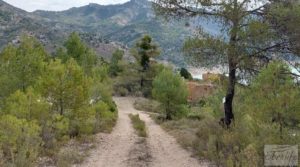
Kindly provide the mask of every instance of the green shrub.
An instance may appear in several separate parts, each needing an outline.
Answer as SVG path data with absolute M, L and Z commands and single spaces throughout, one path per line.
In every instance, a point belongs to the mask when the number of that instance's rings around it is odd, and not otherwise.
M 86 107 L 72 112 L 72 113 L 70 120 L 69 136 L 74 137 L 84 135 L 89 135 L 93 134 L 94 130 L 94 126 L 96 121 L 96 113 L 94 109 L 90 107 Z
M 53 130 L 54 128 L 55 137 L 56 139 L 60 139 L 67 135 L 68 134 L 70 121 L 69 119 L 58 114 L 54 114 L 52 117 L 52 121 L 49 126 L 51 126 Z
M 123 97 L 128 95 L 129 93 L 127 89 L 123 87 L 119 87 L 119 89 L 118 87 L 115 93 L 118 95 L 123 96 Z
M 111 132 L 116 123 L 118 115 L 118 112 L 116 111 L 111 111 L 109 106 L 106 103 L 102 102 L 98 102 L 94 107 L 94 108 L 96 112 L 96 117 L 95 132 Z M 117 108 L 113 109 L 116 110 L 116 109 Z
M 58 147 L 58 142 L 63 141 L 66 139 L 69 139 L 69 131 L 70 123 L 69 119 L 65 117 L 58 114 L 53 114 L 51 120 L 47 120 L 46 122 L 42 124 L 41 136 L 43 140 L 44 144 L 43 147 L 48 150 L 45 150 L 45 151 L 50 154 Z
M 50 106 L 40 95 L 36 94 L 32 88 L 28 88 L 25 93 L 19 90 L 12 94 L 7 98 L 5 100 L 3 108 L 4 113 L 12 115 L 20 119 L 32 120 L 36 120 L 39 124 L 45 123 L 44 122 L 51 117 L 49 112 Z
M 188 105 L 182 104 L 180 105 L 174 106 L 174 108 L 176 112 L 174 112 L 173 117 L 174 115 L 174 119 L 180 119 L 186 117 L 189 112 L 189 110 L 187 106 Z
M 5 115 L 0 118 L 0 149 L 2 153 L 4 160 L 6 164 L 10 164 L 14 166 L 33 166 L 34 163 L 37 157 L 39 152 L 40 146 L 43 142 L 39 136 L 40 132 L 40 127 L 34 122 L 29 122 L 23 119 L 19 119 L 13 116 L 9 115 Z

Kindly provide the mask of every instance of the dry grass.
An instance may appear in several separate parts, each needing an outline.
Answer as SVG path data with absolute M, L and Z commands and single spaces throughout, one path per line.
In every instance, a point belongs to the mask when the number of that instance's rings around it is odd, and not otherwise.
M 94 148 L 95 148 L 95 140 L 94 136 L 87 136 L 79 138 L 73 139 L 65 143 L 60 146 L 62 148 L 58 149 L 52 151 L 56 151 L 56 153 L 52 156 L 48 156 L 40 157 L 37 163 L 37 167 L 50 167 L 54 166 L 63 167 L 69 167 L 74 165 L 75 164 L 81 164 L 88 155 L 90 150 Z
M 162 111 L 161 106 L 160 108 L 160 103 L 154 100 L 142 98 L 138 98 L 134 103 L 134 108 L 141 111 L 152 112 L 157 113 L 161 113 Z
M 141 120 L 138 114 L 136 115 L 130 114 L 129 116 L 133 125 L 133 126 L 136 131 L 138 135 L 138 136 L 143 137 L 147 137 L 146 126 L 145 127 L 145 122 Z
M 194 141 L 197 139 L 197 135 L 196 135 L 198 131 L 200 122 L 198 120 L 182 119 L 180 120 L 174 121 L 160 122 L 163 129 L 165 130 L 176 139 L 179 144 L 184 148 L 189 150 L 193 150 L 194 145 Z

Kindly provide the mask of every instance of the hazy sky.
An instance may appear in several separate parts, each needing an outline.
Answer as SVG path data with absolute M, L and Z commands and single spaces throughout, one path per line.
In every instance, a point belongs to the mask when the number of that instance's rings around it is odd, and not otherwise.
M 130 0 L 3 0 L 6 2 L 14 6 L 22 9 L 28 11 L 34 11 L 38 9 L 42 10 L 46 10 L 57 11 L 64 10 L 68 9 L 72 7 L 77 7 L 86 5 L 90 3 L 96 3 L 105 5 L 108 4 L 112 4 L 123 3 Z

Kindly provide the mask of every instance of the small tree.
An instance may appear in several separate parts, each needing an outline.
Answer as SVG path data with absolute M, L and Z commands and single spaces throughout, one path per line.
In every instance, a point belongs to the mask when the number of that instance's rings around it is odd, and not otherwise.
M 91 74 L 92 69 L 97 63 L 97 57 L 95 53 L 91 48 L 87 47 L 85 43 L 82 41 L 80 37 L 77 33 L 73 32 L 73 34 L 72 32 L 64 45 L 65 45 L 67 52 L 67 56 L 62 49 L 59 49 L 57 52 L 58 56 L 62 57 L 63 58 L 63 62 L 65 62 L 70 58 L 72 58 L 76 60 L 77 62 L 83 69 L 86 74 Z
M 122 60 L 124 55 L 124 51 L 119 49 L 117 49 L 113 54 L 111 60 L 109 70 L 110 75 L 113 76 L 117 76 L 119 72 L 121 72 L 122 69 L 121 68 L 119 64 L 121 60 Z
M 66 64 L 63 64 L 58 60 L 51 61 L 48 66 L 46 72 L 43 76 L 40 81 L 40 88 L 42 93 L 50 103 L 52 103 L 56 110 L 60 115 L 64 115 L 64 110 L 76 110 L 88 104 L 89 92 L 89 86 L 90 80 L 84 74 L 82 68 L 78 65 L 74 59 L 70 59 Z
M 153 88 L 152 93 L 154 98 L 160 102 L 161 102 L 165 109 L 166 117 L 167 120 L 171 120 L 176 114 L 177 110 L 180 110 L 181 105 L 185 104 L 187 101 L 188 92 L 187 90 L 187 86 L 182 78 L 177 74 L 175 74 L 170 70 L 165 69 L 154 79 L 153 84 Z
M 180 71 L 180 75 L 186 79 L 190 80 L 194 79 L 193 78 L 191 74 L 187 69 L 183 68 L 181 68 Z
M 84 43 L 81 41 L 80 37 L 77 33 L 73 32 L 74 33 L 71 33 L 69 37 L 65 43 L 64 46 L 65 46 L 67 50 L 67 54 L 71 57 L 75 59 L 78 63 L 81 62 L 82 58 L 84 55 L 86 51 L 86 47 Z

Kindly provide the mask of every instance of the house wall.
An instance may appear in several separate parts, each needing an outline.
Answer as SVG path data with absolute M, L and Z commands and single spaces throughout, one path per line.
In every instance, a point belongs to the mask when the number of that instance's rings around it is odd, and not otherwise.
M 215 89 L 215 86 L 212 84 L 202 84 L 195 82 L 187 82 L 187 84 L 189 92 L 188 101 L 191 102 L 197 102 L 203 98 L 207 97 L 212 94 Z

